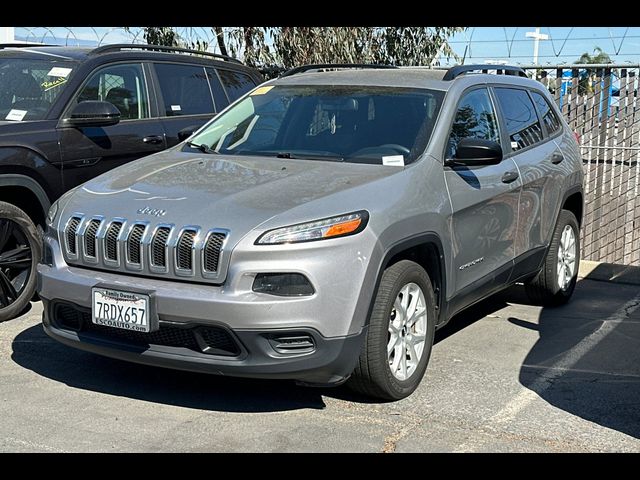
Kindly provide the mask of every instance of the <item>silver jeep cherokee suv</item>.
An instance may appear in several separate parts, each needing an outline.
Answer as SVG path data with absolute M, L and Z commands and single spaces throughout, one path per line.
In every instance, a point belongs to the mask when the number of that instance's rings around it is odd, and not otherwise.
M 400 399 L 415 391 L 426 369 L 436 330 L 459 311 L 516 282 L 523 282 L 534 300 L 547 306 L 565 303 L 572 294 L 578 272 L 583 172 L 577 142 L 546 89 L 515 66 L 461 66 L 446 70 L 316 65 L 295 69 L 252 90 L 178 146 L 112 170 L 65 194 L 49 211 L 43 261 L 38 268 L 38 290 L 44 306 L 43 324 L 47 334 L 64 344 L 111 357 L 153 365 L 233 376 L 293 379 L 305 384 L 349 384 L 359 392 L 385 399 Z

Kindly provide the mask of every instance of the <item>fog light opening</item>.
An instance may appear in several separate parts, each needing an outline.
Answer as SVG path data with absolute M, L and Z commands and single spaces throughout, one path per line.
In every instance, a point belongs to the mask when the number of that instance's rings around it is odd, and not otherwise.
M 252 288 L 254 292 L 280 296 L 308 296 L 313 295 L 315 291 L 309 280 L 303 275 L 299 273 L 260 273 L 256 275 Z
M 297 334 L 287 333 L 289 334 L 275 335 L 270 337 L 269 342 L 276 352 L 283 354 L 296 354 L 309 353 L 315 351 L 315 344 L 312 336 L 307 334 Z

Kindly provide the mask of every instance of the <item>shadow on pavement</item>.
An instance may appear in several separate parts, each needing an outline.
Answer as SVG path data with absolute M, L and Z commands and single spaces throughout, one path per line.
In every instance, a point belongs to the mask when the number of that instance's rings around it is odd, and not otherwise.
M 551 405 L 584 419 L 640 439 L 640 309 L 631 312 L 634 298 L 640 300 L 638 287 L 591 281 L 580 281 L 570 302 L 563 307 L 542 309 L 537 325 L 514 317 L 507 320 L 524 328 L 539 330 L 539 338 L 527 355 L 520 370 L 519 381 L 526 387 L 532 390 Z M 521 295 L 516 303 L 526 303 Z M 627 303 L 627 310 L 622 308 Z
M 23 331 L 13 341 L 12 360 L 23 367 L 43 376 L 76 388 L 164 404 L 204 410 L 234 412 L 268 412 L 293 410 L 306 408 L 323 409 L 325 405 L 322 396 L 332 389 L 303 388 L 296 386 L 293 382 L 244 379 L 225 377 L 159 368 L 120 361 L 88 353 L 65 346 L 51 339 L 44 333 L 42 325 L 38 324 Z

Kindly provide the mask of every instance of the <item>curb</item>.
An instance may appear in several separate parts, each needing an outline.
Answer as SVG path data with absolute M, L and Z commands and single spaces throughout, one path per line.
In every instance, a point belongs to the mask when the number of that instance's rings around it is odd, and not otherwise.
M 640 266 L 634 266 L 608 263 L 584 260 L 581 260 L 578 275 L 579 278 L 590 280 L 603 281 L 622 284 L 640 285 Z

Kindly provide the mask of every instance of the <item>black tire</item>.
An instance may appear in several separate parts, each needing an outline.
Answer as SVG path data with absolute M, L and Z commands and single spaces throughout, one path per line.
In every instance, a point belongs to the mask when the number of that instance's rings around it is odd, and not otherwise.
M 424 375 L 429 359 L 433 343 L 436 319 L 435 310 L 436 300 L 430 279 L 426 271 L 418 264 L 407 260 L 403 260 L 385 269 L 376 296 L 364 344 L 356 367 L 347 384 L 352 390 L 365 395 L 386 400 L 397 400 L 407 397 L 416 389 Z M 387 353 L 387 344 L 389 340 L 389 324 L 395 300 L 403 287 L 412 282 L 417 284 L 424 294 L 427 317 L 427 323 L 423 353 L 412 375 L 405 380 L 400 380 L 393 375 L 389 363 Z
M 571 212 L 567 210 L 561 210 L 543 266 L 538 275 L 524 285 L 527 294 L 531 301 L 539 305 L 546 306 L 558 306 L 567 303 L 572 295 L 577 281 L 580 259 L 580 229 L 575 215 Z M 575 237 L 576 255 L 575 271 L 570 281 L 566 287 L 562 289 L 558 282 L 557 265 L 560 241 L 562 233 L 566 226 L 571 226 Z
M 34 295 L 36 287 L 36 272 L 37 264 L 41 256 L 41 237 L 35 225 L 25 212 L 13 205 L 5 202 L 0 202 L 0 322 L 12 319 L 21 314 Z

